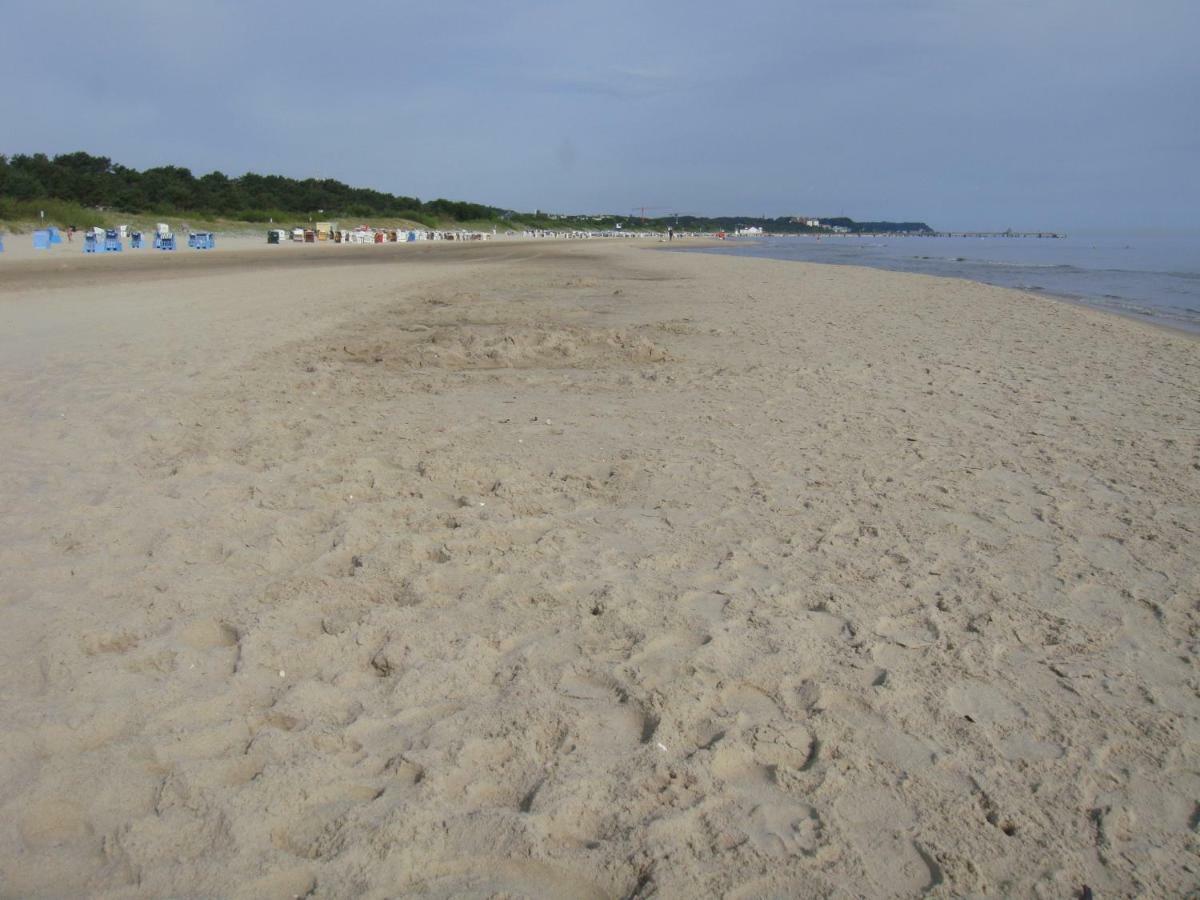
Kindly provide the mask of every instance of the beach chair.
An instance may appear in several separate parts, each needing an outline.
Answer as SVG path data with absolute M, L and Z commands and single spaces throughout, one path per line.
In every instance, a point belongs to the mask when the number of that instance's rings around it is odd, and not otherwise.
M 52 245 L 62 243 L 62 238 L 59 231 L 56 227 L 52 226 L 47 229 L 49 237 L 49 243 Z
M 143 236 L 141 231 L 133 231 L 130 236 L 130 249 L 141 249 L 143 245 Z
M 49 249 L 50 244 L 48 231 L 43 230 L 38 230 L 33 233 L 33 246 L 35 250 L 42 249 Z
M 119 233 L 116 229 L 109 229 L 105 231 L 104 246 L 104 252 L 122 252 L 123 248 Z
M 95 234 L 89 232 L 85 234 L 84 243 L 84 253 L 96 253 L 101 251 Z
M 0 252 L 4 252 L 4 245 L 2 236 L 0 236 Z

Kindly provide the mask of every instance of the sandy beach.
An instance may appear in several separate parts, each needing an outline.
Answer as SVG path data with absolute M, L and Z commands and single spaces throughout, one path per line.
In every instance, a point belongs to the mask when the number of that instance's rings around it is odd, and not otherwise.
M 853 268 L 663 252 L 630 242 L 573 241 L 346 248 L 276 248 L 168 259 L 0 258 L 0 897 L 658 897 L 1171 896 L 1200 886 L 1200 677 L 1195 658 L 1200 592 L 1200 341 L 1053 300 L 960 281 Z

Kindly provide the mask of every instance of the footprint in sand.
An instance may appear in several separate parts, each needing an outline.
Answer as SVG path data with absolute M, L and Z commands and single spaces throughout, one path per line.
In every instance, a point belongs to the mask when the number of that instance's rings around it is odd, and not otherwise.
M 307 897 L 316 889 L 317 881 L 311 870 L 303 868 L 273 872 L 244 885 L 233 894 L 234 900 L 292 900 L 299 897 Z
M 909 834 L 915 823 L 912 811 L 896 796 L 883 789 L 860 788 L 840 794 L 834 804 L 834 825 L 845 834 L 856 852 L 873 889 L 861 893 L 882 897 L 904 897 L 917 896 L 940 882 L 942 878 L 940 866 L 913 841 Z
M 932 646 L 938 640 L 939 634 L 938 629 L 931 622 L 911 617 L 896 617 L 884 616 L 877 621 L 874 628 L 875 633 L 902 647 L 910 649 L 918 649 Z
M 634 878 L 628 886 L 603 888 L 563 869 L 555 868 L 535 861 L 478 858 L 465 861 L 430 860 L 418 878 L 398 886 L 396 894 L 445 900 L 462 897 L 553 897 L 565 900 L 601 900 L 614 896 L 632 897 L 643 896 Z
M 774 769 L 804 770 L 813 758 L 816 746 L 813 734 L 804 726 L 797 724 L 783 724 L 771 723 L 754 728 L 748 735 L 748 739 L 757 759 Z
M 708 625 L 715 625 L 723 619 L 729 600 L 727 595 L 713 591 L 688 591 L 679 598 L 679 607 L 702 622 Z
M 812 737 L 803 727 L 766 725 L 754 730 L 747 743 L 724 743 L 716 748 L 711 761 L 711 772 L 738 800 L 736 805 L 745 812 L 726 811 L 732 822 L 744 832 L 751 844 L 762 853 L 778 857 L 788 857 L 816 852 L 820 839 L 822 821 L 811 806 L 793 799 L 780 787 L 778 776 L 781 769 L 798 769 L 803 767 L 812 751 Z
M 345 827 L 347 816 L 354 804 L 347 802 L 341 802 L 306 808 L 301 814 L 290 819 L 287 825 L 277 826 L 271 833 L 271 842 L 275 848 L 300 858 L 312 860 L 328 859 L 339 854 L 346 844 Z
M 745 827 L 749 840 L 760 852 L 778 857 L 789 857 L 814 854 L 818 848 L 821 834 L 821 822 L 813 808 L 801 803 L 777 802 L 760 804 L 751 813 Z
M 804 632 L 823 641 L 844 642 L 850 640 L 854 637 L 854 630 L 845 618 L 821 609 L 811 609 L 797 613 L 796 617 Z
M 948 708 L 969 721 L 982 724 L 993 724 L 1023 719 L 1027 716 L 1021 707 L 1007 698 L 999 689 L 989 684 L 968 682 L 962 682 L 952 686 L 947 690 L 946 699 Z
M 818 746 L 810 728 L 785 716 L 776 700 L 760 687 L 747 682 L 736 682 L 719 690 L 709 717 L 701 720 L 693 730 L 694 751 L 689 757 L 702 766 L 706 764 L 719 789 L 716 794 L 729 800 L 721 815 L 732 828 L 743 833 L 751 846 L 764 855 L 785 858 L 816 853 L 822 839 L 822 821 L 817 811 L 791 794 L 801 773 L 811 765 Z M 804 692 L 792 687 L 785 694 L 807 693 L 812 683 L 804 680 Z
M 237 630 L 228 624 L 208 619 L 197 619 L 187 623 L 179 631 L 179 638 L 184 645 L 196 651 L 203 651 L 215 648 L 224 648 L 236 646 L 240 637 Z
M 82 644 L 84 653 L 90 656 L 105 654 L 114 654 L 118 655 L 127 653 L 136 647 L 140 640 L 135 634 L 123 631 L 119 632 L 104 631 L 88 634 L 83 637 Z
M 578 749 L 587 749 L 607 755 L 625 753 L 632 747 L 650 742 L 658 726 L 658 719 L 645 711 L 640 704 L 629 700 L 626 691 L 615 679 L 569 672 L 559 682 L 559 692 L 576 702 L 573 720 Z
M 716 709 L 721 714 L 737 718 L 739 722 L 754 723 L 766 721 L 780 715 L 780 708 L 766 692 L 753 684 L 743 682 L 728 686 L 721 691 Z
M 627 664 L 631 677 L 647 690 L 661 690 L 674 681 L 686 675 L 690 668 L 694 652 L 709 642 L 710 638 L 706 635 L 694 632 L 678 631 L 659 636 L 648 641 L 634 654 L 630 657 Z
M 45 850 L 84 843 L 92 837 L 93 829 L 80 807 L 71 802 L 59 800 L 49 800 L 35 805 L 18 819 L 18 830 L 25 847 L 34 851 Z

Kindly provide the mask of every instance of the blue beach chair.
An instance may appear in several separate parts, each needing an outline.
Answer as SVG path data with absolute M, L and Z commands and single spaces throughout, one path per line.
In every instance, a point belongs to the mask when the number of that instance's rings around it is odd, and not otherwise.
M 135 231 L 130 233 L 130 249 L 141 249 L 143 246 L 143 239 L 142 232 L 138 231 Z
M 84 243 L 84 253 L 94 253 L 101 252 L 96 236 L 94 233 L 89 232 L 85 234 Z
M 123 248 L 118 231 L 114 229 L 110 229 L 105 231 L 104 248 L 104 252 L 122 252 Z
M 48 231 L 42 230 L 38 230 L 33 233 L 33 246 L 35 250 L 44 249 L 49 249 L 50 244 L 50 240 Z
M 59 231 L 56 227 L 52 226 L 47 229 L 49 237 L 49 243 L 52 245 L 62 243 L 62 238 Z

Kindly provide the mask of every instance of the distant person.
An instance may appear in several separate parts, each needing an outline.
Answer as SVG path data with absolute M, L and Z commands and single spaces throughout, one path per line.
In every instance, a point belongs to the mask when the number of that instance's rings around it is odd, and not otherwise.
M 668 242 L 673 241 L 674 232 L 672 227 L 668 227 Z

